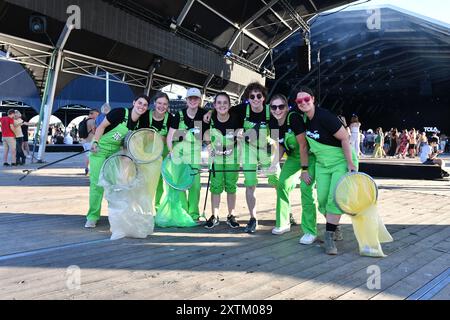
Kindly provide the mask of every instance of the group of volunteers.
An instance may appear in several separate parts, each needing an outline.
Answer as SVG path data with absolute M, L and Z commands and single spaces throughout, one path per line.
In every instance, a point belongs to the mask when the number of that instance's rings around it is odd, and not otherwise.
M 326 254 L 337 255 L 335 241 L 342 239 L 339 223 L 342 212 L 335 203 L 333 194 L 335 186 L 341 177 L 350 171 L 357 171 L 358 164 L 356 155 L 351 147 L 348 133 L 336 115 L 327 110 L 315 105 L 314 93 L 307 87 L 299 89 L 295 99 L 296 107 L 290 109 L 287 98 L 280 93 L 268 98 L 266 87 L 254 81 L 248 85 L 243 95 L 243 103 L 232 107 L 229 95 L 223 91 L 215 96 L 212 111 L 207 111 L 201 107 L 202 97 L 200 90 L 193 88 L 189 89 L 186 97 L 187 109 L 171 113 L 169 109 L 169 97 L 160 91 L 151 99 L 145 95 L 139 96 L 133 101 L 133 107 L 129 109 L 122 108 L 112 109 L 96 129 L 92 140 L 90 158 L 90 197 L 86 228 L 94 228 L 100 217 L 103 188 L 97 185 L 102 165 L 108 157 L 120 150 L 128 131 L 149 128 L 153 129 L 164 139 L 165 148 L 162 157 L 172 156 L 177 144 L 184 140 L 198 145 L 206 144 L 210 155 L 209 166 L 212 215 L 203 226 L 211 229 L 219 224 L 219 209 L 220 197 L 223 192 L 227 193 L 228 214 L 226 222 L 231 228 L 240 227 L 235 215 L 237 184 L 240 171 L 244 176 L 246 200 L 250 217 L 244 231 L 253 234 L 258 226 L 255 190 L 258 185 L 258 172 L 266 172 L 269 184 L 276 188 L 276 224 L 272 231 L 273 235 L 279 235 L 290 231 L 292 216 L 290 195 L 300 182 L 302 219 L 301 224 L 303 235 L 300 239 L 301 244 L 310 245 L 317 239 L 316 204 L 313 188 L 317 189 L 318 211 L 326 216 L 326 229 L 324 237 Z M 199 205 L 201 186 L 199 173 L 188 191 L 188 214 L 197 222 L 201 217 Z M 201 148 L 192 148 L 190 166 L 195 169 L 201 169 Z M 161 176 L 153 204 L 157 212 L 166 187 Z M 148 109 L 150 101 L 154 104 L 153 110 Z M 278 164 L 284 156 L 285 160 L 282 166 Z

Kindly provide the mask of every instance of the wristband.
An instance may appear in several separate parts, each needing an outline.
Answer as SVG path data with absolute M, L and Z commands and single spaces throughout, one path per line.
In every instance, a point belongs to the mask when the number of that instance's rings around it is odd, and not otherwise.
M 308 169 L 308 165 L 304 166 L 303 164 L 301 167 L 302 170 L 307 170 Z
M 92 144 L 94 144 L 98 145 L 98 141 L 92 141 Z

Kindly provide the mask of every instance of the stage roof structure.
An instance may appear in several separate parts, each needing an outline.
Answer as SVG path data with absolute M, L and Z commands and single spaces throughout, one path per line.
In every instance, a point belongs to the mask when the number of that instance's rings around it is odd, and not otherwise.
M 293 98 L 300 86 L 308 86 L 316 90 L 323 106 L 350 117 L 354 113 L 363 118 L 365 127 L 374 129 L 382 124 L 386 130 L 392 127 L 424 128 L 424 126 L 439 127 L 448 132 L 450 131 L 450 94 L 448 89 L 450 85 L 450 25 L 392 6 L 381 7 L 339 12 L 313 19 L 311 30 L 312 70 L 308 73 L 301 73 L 297 67 L 298 45 L 302 35 L 296 34 L 274 50 L 277 78 L 269 83 L 272 93 L 282 92 Z M 368 22 L 375 13 L 381 18 L 379 28 L 368 28 Z M 316 60 L 320 49 L 320 63 Z
M 124 83 L 131 85 L 138 94 L 152 83 L 152 89 L 158 89 L 170 83 L 203 88 L 208 95 L 224 90 L 232 94 L 233 98 L 238 98 L 247 84 L 254 80 L 264 82 L 266 78 L 274 77 L 276 70 L 261 66 L 277 46 L 300 29 L 304 33 L 310 31 L 306 21 L 317 13 L 342 5 L 354 2 L 341 0 L 232 0 L 228 1 L 196 0 L 162 1 L 158 0 L 59 0 L 0 0 L 0 50 L 7 52 L 9 57 L 25 65 L 42 93 L 51 52 L 68 17 L 67 8 L 73 4 L 81 8 L 81 30 L 74 30 L 65 45 L 62 72 L 59 77 L 56 94 L 62 91 L 66 84 L 81 75 L 101 79 L 106 70 L 122 79 Z M 30 20 L 36 16 L 45 18 L 46 33 L 35 33 L 30 30 Z M 155 73 L 148 77 L 153 69 Z

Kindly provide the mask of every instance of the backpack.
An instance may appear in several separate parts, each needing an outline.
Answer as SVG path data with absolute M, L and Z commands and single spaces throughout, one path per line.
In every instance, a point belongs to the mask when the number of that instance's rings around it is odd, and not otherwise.
M 83 139 L 86 139 L 89 135 L 90 131 L 89 133 L 87 126 L 87 122 L 89 119 L 87 116 L 86 118 L 82 120 L 79 124 L 79 137 Z

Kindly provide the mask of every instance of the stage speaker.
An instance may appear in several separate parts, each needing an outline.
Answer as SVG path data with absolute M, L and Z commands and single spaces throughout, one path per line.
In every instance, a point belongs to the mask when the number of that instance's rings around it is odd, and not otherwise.
M 310 72 L 311 70 L 311 46 L 309 40 L 305 39 L 302 45 L 298 47 L 297 58 L 297 70 L 299 73 L 306 74 Z

